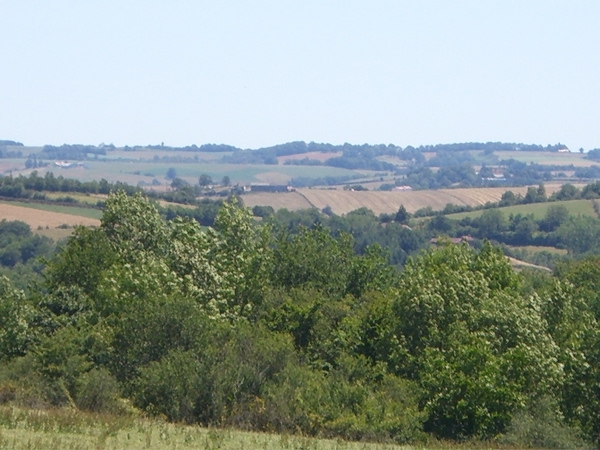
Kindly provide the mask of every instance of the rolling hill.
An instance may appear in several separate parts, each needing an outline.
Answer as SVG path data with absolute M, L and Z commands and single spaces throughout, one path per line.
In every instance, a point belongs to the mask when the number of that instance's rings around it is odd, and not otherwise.
M 328 206 L 336 214 L 341 215 L 363 207 L 370 209 L 377 215 L 384 213 L 393 213 L 397 211 L 400 205 L 404 205 L 408 212 L 413 213 L 421 208 L 430 207 L 434 210 L 442 210 L 447 204 L 476 206 L 483 205 L 489 202 L 498 202 L 501 198 L 503 193 L 509 190 L 517 194 L 525 195 L 528 187 L 496 187 L 492 188 L 467 188 L 411 191 L 360 191 L 317 189 L 302 189 L 289 193 L 267 193 L 247 194 L 242 197 L 245 205 L 251 207 L 258 205 L 265 206 L 270 206 L 276 209 L 296 210 L 314 207 L 320 210 Z M 560 184 L 549 184 L 545 186 L 548 196 L 560 189 Z

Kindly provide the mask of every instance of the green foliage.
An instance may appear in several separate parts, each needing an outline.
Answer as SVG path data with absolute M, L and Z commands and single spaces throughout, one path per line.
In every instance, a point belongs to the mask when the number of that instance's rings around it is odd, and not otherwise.
M 404 205 L 400 205 L 400 206 L 396 214 L 394 219 L 396 222 L 404 224 L 405 223 L 410 219 L 411 215 L 407 211 Z
M 559 200 L 570 200 L 579 198 L 581 193 L 578 188 L 571 184 L 568 183 L 561 186 L 561 188 L 557 192 L 552 195 L 552 199 Z
M 119 388 L 117 382 L 107 369 L 102 368 L 98 369 L 93 369 L 79 377 L 77 381 L 75 399 L 75 403 L 79 409 L 94 412 L 107 412 L 118 413 L 120 408 L 118 400 L 119 394 Z
M 230 314 L 242 316 L 249 314 L 255 304 L 259 303 L 265 288 L 264 281 L 268 277 L 272 267 L 272 254 L 270 246 L 271 235 L 269 227 L 263 227 L 258 229 L 253 226 L 252 214 L 247 208 L 243 208 L 234 196 L 228 202 L 224 203 L 215 221 L 215 228 L 219 234 L 219 240 L 212 247 L 213 260 L 218 273 L 222 274 L 222 285 L 228 296 L 226 309 L 219 311 L 223 314 Z
M 594 218 L 585 216 L 571 217 L 561 223 L 554 234 L 569 251 L 575 254 L 597 253 L 599 242 L 600 244 L 600 221 Z
M 39 279 L 39 274 L 43 267 L 39 260 L 44 257 L 50 257 L 54 251 L 54 243 L 48 238 L 33 234 L 30 228 L 26 223 L 19 221 L 7 221 L 3 219 L 0 223 L 0 274 L 8 276 L 14 285 L 20 288 L 25 289 L 29 283 Z
M 58 255 L 49 262 L 45 274 L 46 285 L 50 292 L 57 292 L 61 287 L 68 288 L 78 287 L 83 293 L 90 295 L 95 292 L 103 278 L 103 271 L 110 267 L 117 260 L 117 256 L 104 230 L 81 227 L 77 227 L 70 238 L 67 245 L 60 249 Z
M 443 437 L 494 436 L 509 424 L 512 412 L 531 396 L 553 391 L 561 383 L 561 368 L 558 362 L 558 349 L 545 330 L 537 297 L 523 298 L 518 294 L 519 280 L 502 254 L 486 243 L 480 252 L 474 252 L 464 245 L 456 246 L 449 245 L 429 253 L 407 265 L 392 305 L 393 314 L 392 332 L 383 333 L 383 340 L 394 339 L 378 346 L 398 347 L 387 361 L 394 373 L 414 379 L 424 390 L 422 405 L 429 414 L 425 428 Z
M 238 326 L 223 333 L 213 333 L 213 345 L 191 351 L 172 350 L 163 358 L 144 367 L 135 385 L 134 401 L 138 406 L 154 414 L 163 414 L 171 420 L 220 425 L 226 424 L 251 425 L 254 419 L 251 412 L 255 401 L 260 396 L 264 385 L 288 364 L 293 353 L 290 342 L 282 336 L 274 335 L 244 326 Z
M 340 239 L 336 239 L 323 227 L 316 227 L 311 230 L 302 228 L 299 233 L 293 236 L 282 234 L 277 241 L 274 253 L 274 260 L 272 277 L 275 286 L 281 286 L 287 288 L 297 287 L 312 288 L 322 291 L 328 295 L 339 298 L 343 296 L 349 281 L 349 269 L 354 255 L 352 247 L 352 241 L 350 235 L 342 235 Z
M 544 231 L 551 232 L 559 228 L 561 224 L 567 220 L 569 216 L 569 212 L 567 208 L 563 205 L 551 205 L 548 209 L 544 218 L 539 227 Z
M 210 175 L 202 173 L 199 177 L 198 182 L 199 186 L 204 187 L 211 185 L 213 182 L 212 178 Z M 226 177 L 223 178 L 224 183 L 223 184 L 227 186 L 230 183 L 225 183 L 230 178 L 226 176 Z
M 506 229 L 508 224 L 502 212 L 497 209 L 490 209 L 483 212 L 477 220 L 478 230 L 478 236 L 482 238 L 493 239 L 497 239 Z
M 35 331 L 32 323 L 35 315 L 35 311 L 32 305 L 27 301 L 23 292 L 15 289 L 11 286 L 9 280 L 3 276 L 0 279 L 0 361 L 7 360 L 17 356 L 21 356 L 25 354 L 31 344 L 35 339 Z
M 600 382 L 600 296 L 600 266 L 595 258 L 557 266 L 556 277 L 528 276 L 526 281 L 513 271 L 502 252 L 485 241 L 477 251 L 465 245 L 442 244 L 410 261 L 401 274 L 388 263 L 418 249 L 427 233 L 449 227 L 458 233 L 475 224 L 498 237 L 564 233 L 567 226 L 583 225 L 559 207 L 550 209 L 543 222 L 549 231 L 538 231 L 536 218 L 517 215 L 507 221 L 496 211 L 488 210 L 478 219 L 457 223 L 438 215 L 422 230 L 413 231 L 396 222 L 383 223 L 366 209 L 341 217 L 327 217 L 317 212 L 274 214 L 270 221 L 258 221 L 233 198 L 222 204 L 211 228 L 202 228 L 197 221 L 175 215 L 165 219 L 147 198 L 117 193 L 109 196 L 100 228 L 78 228 L 57 255 L 48 261 L 43 284 L 24 293 L 0 281 L 0 400 L 35 405 L 65 405 L 95 412 L 123 412 L 126 399 L 145 412 L 176 421 L 367 440 L 414 442 L 424 439 L 424 431 L 445 439 L 501 438 L 515 445 L 578 445 L 577 432 L 599 442 L 597 386 Z M 395 244 L 402 252 L 391 256 L 372 241 Z M 11 224 L 15 234 L 28 232 L 20 224 Z
M 424 416 L 418 407 L 418 390 L 411 382 L 389 375 L 378 381 L 371 378 L 368 383 L 352 383 L 352 377 L 364 378 L 358 373 L 371 371 L 362 361 L 350 358 L 346 362 L 346 366 L 328 374 L 320 373 L 306 368 L 290 366 L 279 374 L 267 388 L 265 403 L 260 409 L 262 420 L 275 425 L 275 430 L 279 432 L 298 431 L 311 435 L 338 436 L 352 440 L 365 440 L 394 441 L 400 443 L 414 442 L 423 439 L 422 424 Z
M 140 368 L 154 361 L 158 361 L 171 351 L 190 351 L 210 345 L 209 333 L 217 327 L 218 323 L 211 324 L 210 320 L 192 299 L 184 298 L 170 297 L 163 300 L 151 298 L 147 301 L 126 305 L 122 313 L 113 319 L 110 344 L 111 348 L 106 362 L 111 371 L 121 382 L 128 383 L 133 381 L 139 374 Z
M 578 434 L 577 430 L 566 425 L 559 409 L 555 402 L 550 397 L 543 397 L 534 401 L 516 412 L 511 423 L 506 432 L 500 439 L 501 443 L 520 448 L 568 449 L 590 449 L 590 443 L 584 441 Z
M 590 257 L 578 262 L 573 262 L 561 265 L 556 270 L 562 282 L 556 282 L 549 293 L 551 301 L 546 309 L 555 339 L 561 345 L 562 353 L 561 359 L 565 367 L 566 379 L 564 385 L 561 405 L 565 416 L 571 423 L 579 425 L 585 434 L 596 443 L 600 442 L 600 424 L 598 420 L 600 405 L 597 388 L 600 382 L 600 297 L 599 293 L 600 263 L 597 257 Z
M 121 257 L 129 261 L 136 257 L 140 251 L 152 252 L 158 256 L 164 254 L 167 234 L 166 225 L 162 219 L 156 207 L 140 194 L 129 197 L 122 191 L 118 191 L 106 201 L 104 213 L 101 222 L 101 228 Z
M 386 263 L 385 253 L 377 246 L 368 249 L 362 257 L 355 256 L 353 248 L 353 238 L 348 234 L 342 232 L 338 238 L 334 238 L 327 229 L 321 226 L 317 226 L 312 229 L 303 228 L 295 235 L 283 233 L 277 239 L 273 257 L 273 271 L 271 277 L 274 285 L 289 289 L 299 287 L 318 290 L 333 298 L 341 298 L 348 294 L 358 297 L 368 290 L 385 288 L 391 283 L 394 272 Z
M 174 180 L 177 176 L 177 171 L 174 167 L 170 167 L 167 171 L 165 176 L 167 179 Z
M 135 398 L 136 404 L 150 413 L 155 415 L 162 414 L 172 421 L 190 423 L 196 421 L 200 411 L 196 404 L 205 380 L 203 376 L 204 367 L 192 353 L 174 350 L 164 358 L 145 367 L 137 383 Z

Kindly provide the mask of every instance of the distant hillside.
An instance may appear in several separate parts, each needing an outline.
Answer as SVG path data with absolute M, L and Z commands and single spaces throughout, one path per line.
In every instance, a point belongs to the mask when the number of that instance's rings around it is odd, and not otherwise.
M 496 187 L 494 188 L 468 188 L 412 191 L 359 191 L 315 189 L 299 189 L 294 193 L 273 193 L 249 194 L 243 196 L 244 203 L 248 206 L 272 206 L 275 210 L 285 208 L 291 210 L 304 209 L 309 205 L 321 210 L 329 206 L 334 213 L 340 215 L 361 208 L 366 208 L 371 210 L 377 215 L 384 213 L 388 214 L 395 213 L 400 205 L 404 205 L 408 212 L 413 213 L 422 208 L 430 207 L 434 210 L 442 210 L 448 204 L 463 206 L 477 206 L 497 202 L 501 199 L 503 193 L 510 190 L 516 194 L 526 195 L 527 187 Z M 546 192 L 550 195 L 560 189 L 560 184 L 550 184 L 545 186 Z

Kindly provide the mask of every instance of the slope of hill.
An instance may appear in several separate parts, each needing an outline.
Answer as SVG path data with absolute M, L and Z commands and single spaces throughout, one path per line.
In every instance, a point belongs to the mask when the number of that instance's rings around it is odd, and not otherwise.
M 320 210 L 328 206 L 336 215 L 344 214 L 363 207 L 370 209 L 376 214 L 396 212 L 400 205 L 404 205 L 408 212 L 412 213 L 422 208 L 430 207 L 434 210 L 442 210 L 447 204 L 476 206 L 499 201 L 503 193 L 509 190 L 517 194 L 526 195 L 527 187 L 497 187 L 493 188 L 469 188 L 413 191 L 357 191 L 314 189 L 299 189 L 294 193 L 276 193 L 252 194 L 243 196 L 244 203 L 248 206 L 271 206 L 275 209 L 285 208 L 292 210 L 314 207 Z M 550 184 L 545 186 L 548 196 L 560 189 L 560 184 Z M 305 201 L 298 199 L 299 195 L 303 197 Z
M 572 216 L 583 215 L 593 217 L 597 217 L 594 207 L 594 200 L 584 199 L 577 200 L 559 201 L 530 204 L 516 205 L 497 208 L 497 210 L 502 212 L 506 218 L 511 214 L 515 215 L 519 214 L 524 215 L 532 214 L 536 220 L 542 219 L 546 214 L 549 207 L 554 206 L 564 206 Z M 468 217 L 472 218 L 479 217 L 483 212 L 483 210 L 473 211 L 453 214 L 449 214 L 445 217 L 455 220 L 459 220 Z

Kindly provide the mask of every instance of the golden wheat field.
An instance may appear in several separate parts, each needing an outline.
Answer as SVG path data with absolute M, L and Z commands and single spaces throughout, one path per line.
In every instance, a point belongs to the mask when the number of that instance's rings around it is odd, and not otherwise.
M 249 194 L 242 197 L 246 206 L 252 207 L 257 205 L 271 206 L 276 210 L 284 208 L 291 210 L 295 210 L 314 207 L 320 210 L 329 206 L 335 214 L 341 215 L 363 207 L 370 209 L 376 214 L 396 212 L 400 205 L 404 205 L 407 210 L 412 213 L 422 208 L 430 207 L 434 210 L 441 210 L 448 204 L 473 206 L 482 205 L 488 202 L 498 202 L 504 192 L 510 190 L 516 194 L 526 195 L 528 187 L 496 187 L 492 188 L 466 188 L 416 191 L 354 191 L 315 189 L 299 189 L 295 192 L 287 193 L 269 193 Z M 561 184 L 549 184 L 545 186 L 548 196 L 560 189 Z

